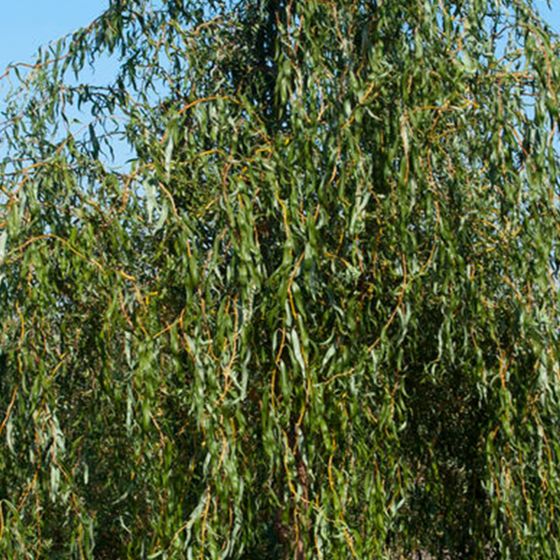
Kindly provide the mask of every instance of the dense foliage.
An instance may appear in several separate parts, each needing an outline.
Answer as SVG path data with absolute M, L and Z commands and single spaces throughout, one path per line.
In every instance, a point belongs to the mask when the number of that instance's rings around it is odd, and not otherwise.
M 1 558 L 393 559 L 428 553 L 437 558 L 560 558 L 559 170 L 560 47 L 528 0 L 243 0 L 239 2 L 118 0 L 93 24 L 43 50 L 31 67 L 11 67 L 3 77 L 15 85 L 3 106 L 0 214 L 0 554 Z M 110 83 L 96 83 L 87 68 L 110 60 L 118 67 Z

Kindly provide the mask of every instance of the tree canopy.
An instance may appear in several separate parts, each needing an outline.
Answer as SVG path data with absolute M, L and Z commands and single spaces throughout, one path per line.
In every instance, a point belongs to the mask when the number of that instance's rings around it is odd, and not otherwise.
M 560 43 L 529 0 L 199 0 L 112 0 L 108 9 L 90 25 L 40 51 L 35 64 L 9 67 L 3 77 L 15 85 L 2 106 L 0 192 L 0 550 L 2 558 L 165 559 L 348 559 L 433 557 L 515 559 L 560 557 L 559 125 Z M 89 70 L 109 58 L 117 68 L 110 83 L 96 83 Z

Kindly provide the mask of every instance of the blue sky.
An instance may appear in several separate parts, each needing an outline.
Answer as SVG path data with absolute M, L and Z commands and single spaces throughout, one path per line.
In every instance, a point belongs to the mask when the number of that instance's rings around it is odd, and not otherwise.
M 108 5 L 108 0 L 4 0 L 2 8 L 2 16 L 0 20 L 0 73 L 10 63 L 16 61 L 31 61 L 37 48 L 61 36 L 87 24 L 104 10 Z M 536 0 L 537 5 L 542 8 L 546 17 L 553 25 L 556 30 L 560 32 L 560 0 L 552 0 L 553 11 L 548 10 L 545 0 Z
M 560 33 L 560 0 L 551 0 L 550 4 L 551 8 L 548 7 L 546 0 L 535 0 L 535 3 L 538 7 L 545 18 L 552 26 L 556 32 Z
M 33 62 L 38 48 L 79 28 L 87 25 L 108 7 L 110 0 L 4 0 L 0 22 L 0 76 L 8 64 L 15 62 Z M 556 31 L 560 33 L 560 0 L 551 0 L 552 9 L 548 9 L 546 0 L 535 0 L 537 5 Z M 100 60 L 95 75 L 101 82 L 109 81 L 115 70 L 114 62 Z M 8 83 L 2 79 L 0 83 L 0 100 L 7 92 Z M 127 157 L 121 156 L 122 161 Z
M 5 0 L 2 4 L 2 16 L 0 20 L 0 69 L 3 70 L 10 62 L 29 62 L 33 60 L 34 54 L 39 47 L 66 34 L 86 25 L 103 12 L 108 5 L 108 0 Z

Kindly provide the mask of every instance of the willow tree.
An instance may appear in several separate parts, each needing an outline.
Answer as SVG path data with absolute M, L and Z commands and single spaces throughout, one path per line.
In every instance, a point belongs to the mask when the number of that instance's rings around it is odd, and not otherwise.
M 91 25 L 41 51 L 34 65 L 9 68 L 3 77 L 14 85 L 3 106 L 0 218 L 0 553 L 3 558 L 354 559 L 431 557 L 520 559 L 560 557 L 559 166 L 558 142 L 560 67 L 558 41 L 528 0 L 305 0 L 180 1 L 117 0 Z M 94 82 L 88 69 L 109 59 L 116 69 L 109 83 Z

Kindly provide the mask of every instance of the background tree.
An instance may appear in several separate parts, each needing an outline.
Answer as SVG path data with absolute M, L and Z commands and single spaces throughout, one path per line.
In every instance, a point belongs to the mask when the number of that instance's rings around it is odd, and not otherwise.
M 28 73 L 9 70 L 20 82 L 4 106 L 0 255 L 0 554 L 7 558 L 399 558 L 424 553 L 457 558 L 556 558 L 560 555 L 558 269 L 559 208 L 558 123 L 560 69 L 557 40 L 527 0 L 273 1 L 207 2 L 119 0 L 88 27 L 44 50 Z M 81 83 L 84 66 L 107 56 L 118 59 L 118 71 L 110 84 Z

